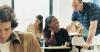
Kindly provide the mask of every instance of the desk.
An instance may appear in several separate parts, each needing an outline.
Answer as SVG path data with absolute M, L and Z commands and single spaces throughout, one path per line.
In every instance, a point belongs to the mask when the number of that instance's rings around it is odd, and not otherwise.
M 70 49 L 70 47 L 66 47 L 56 46 L 52 46 L 50 47 L 40 47 L 43 49 Z
M 81 36 L 77 36 L 75 35 L 72 40 L 72 44 L 73 46 L 77 46 L 77 47 L 79 51 L 80 52 L 81 48 L 80 46 L 84 43 L 85 43 L 84 38 Z M 100 39 L 99 41 L 100 37 L 98 36 L 94 36 L 91 44 L 89 45 L 95 47 L 92 49 L 97 50 L 98 49 L 97 46 L 100 46 Z
M 89 48 L 85 48 L 79 47 L 82 45 L 72 45 L 75 46 L 78 48 L 78 52 L 96 52 L 100 52 L 100 51 L 98 51 L 98 45 L 96 44 L 90 44 L 90 47 Z
M 44 52 L 45 49 L 50 49 L 48 50 L 55 49 L 71 49 L 71 47 L 66 47 L 56 46 L 53 46 L 49 47 L 41 47 L 43 51 Z
M 71 41 L 73 37 L 78 37 L 82 36 L 82 35 L 76 32 L 69 32 L 69 36 L 71 37 Z
M 85 42 L 84 39 L 81 34 L 80 34 L 76 32 L 74 33 L 68 33 L 71 35 L 68 35 L 72 37 L 71 40 L 72 45 L 78 48 L 78 52 L 80 52 L 81 48 L 80 46 Z

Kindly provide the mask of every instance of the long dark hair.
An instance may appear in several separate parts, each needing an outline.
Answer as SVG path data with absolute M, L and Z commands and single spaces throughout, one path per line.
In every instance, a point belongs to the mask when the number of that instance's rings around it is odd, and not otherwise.
M 44 31 L 49 31 L 49 24 L 50 24 L 53 17 L 56 17 L 54 16 L 48 16 L 45 20 L 45 26 Z
M 41 15 L 37 15 L 36 18 L 40 21 L 39 26 L 39 31 L 42 32 L 43 30 L 43 16 Z

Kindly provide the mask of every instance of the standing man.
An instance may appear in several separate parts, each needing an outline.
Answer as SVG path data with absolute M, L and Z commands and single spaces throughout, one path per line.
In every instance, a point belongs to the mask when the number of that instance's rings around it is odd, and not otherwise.
M 82 43 L 82 47 L 87 48 L 88 48 L 90 43 L 92 42 L 93 36 L 100 34 L 100 24 L 99 26 L 100 20 L 99 22 L 100 14 L 100 9 L 96 4 L 88 2 L 89 3 L 82 2 L 82 0 L 73 0 L 72 5 L 74 10 L 72 15 L 72 19 L 73 21 L 77 21 L 81 23 L 85 29 L 86 28 L 89 32 L 88 31 L 88 36 L 86 41 L 83 45 Z
M 2 5 L 4 6 L 0 6 L 0 52 L 42 52 L 39 44 L 36 38 L 31 35 L 33 34 L 29 33 L 23 33 L 15 32 L 13 31 L 15 27 L 17 27 L 18 24 L 15 18 L 15 15 L 13 9 L 6 5 Z

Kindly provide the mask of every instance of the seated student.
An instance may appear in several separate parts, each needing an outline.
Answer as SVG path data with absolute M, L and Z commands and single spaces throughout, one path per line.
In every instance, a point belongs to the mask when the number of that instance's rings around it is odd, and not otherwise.
M 18 31 L 16 32 L 13 31 L 15 27 L 17 27 L 18 24 L 15 18 L 15 16 L 14 12 L 12 8 L 6 5 L 2 5 L 4 6 L 0 6 L 0 52 L 42 52 L 39 44 L 36 38 L 32 36 L 32 33 L 18 33 Z
M 43 22 L 43 16 L 42 15 L 38 15 L 34 18 L 36 18 L 35 21 L 35 23 L 31 24 L 29 24 L 27 28 L 27 32 L 32 32 L 35 37 L 37 38 L 41 46 L 43 45 L 40 43 L 40 39 L 42 35 L 43 29 L 42 30 Z
M 45 20 L 44 37 L 46 42 L 46 46 L 62 46 L 62 45 L 65 45 L 65 46 L 71 46 L 71 41 L 67 31 L 64 29 L 63 28 L 59 28 L 59 23 L 57 19 L 55 16 L 50 16 L 46 18 L 46 20 Z M 49 52 L 68 52 L 68 50 L 65 49 L 61 49 L 61 50 L 49 50 Z M 68 44 L 65 43 L 67 42 Z M 66 44 L 66 45 L 65 44 Z
M 67 25 L 67 29 L 70 35 L 72 34 L 75 35 L 73 34 L 77 35 L 80 34 L 78 35 L 83 35 L 83 28 L 81 24 L 77 21 L 72 22 L 68 27 Z M 70 43 L 75 44 L 80 44 L 84 42 L 83 36 L 74 36 L 71 41 L 73 41 Z M 72 51 L 73 52 L 78 52 L 76 51 L 77 49 L 75 48 L 81 49 L 81 47 L 79 46 L 73 46 Z M 78 51 L 80 51 L 79 49 Z
M 69 25 L 67 26 L 66 30 L 67 30 L 69 34 L 78 34 L 82 35 L 83 33 L 83 28 L 81 24 L 79 22 L 75 21 L 76 22 L 73 22 Z
M 42 15 L 38 15 L 34 18 L 36 18 L 35 21 L 35 23 L 31 24 L 27 27 L 27 32 L 31 32 L 38 38 L 40 38 L 42 34 L 42 29 L 43 31 L 42 27 L 43 23 L 43 16 Z

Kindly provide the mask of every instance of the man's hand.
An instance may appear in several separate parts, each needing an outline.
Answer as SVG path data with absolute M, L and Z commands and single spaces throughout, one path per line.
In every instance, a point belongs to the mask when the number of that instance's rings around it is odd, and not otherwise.
M 82 48 L 89 48 L 91 46 L 87 43 L 83 43 L 82 46 Z

